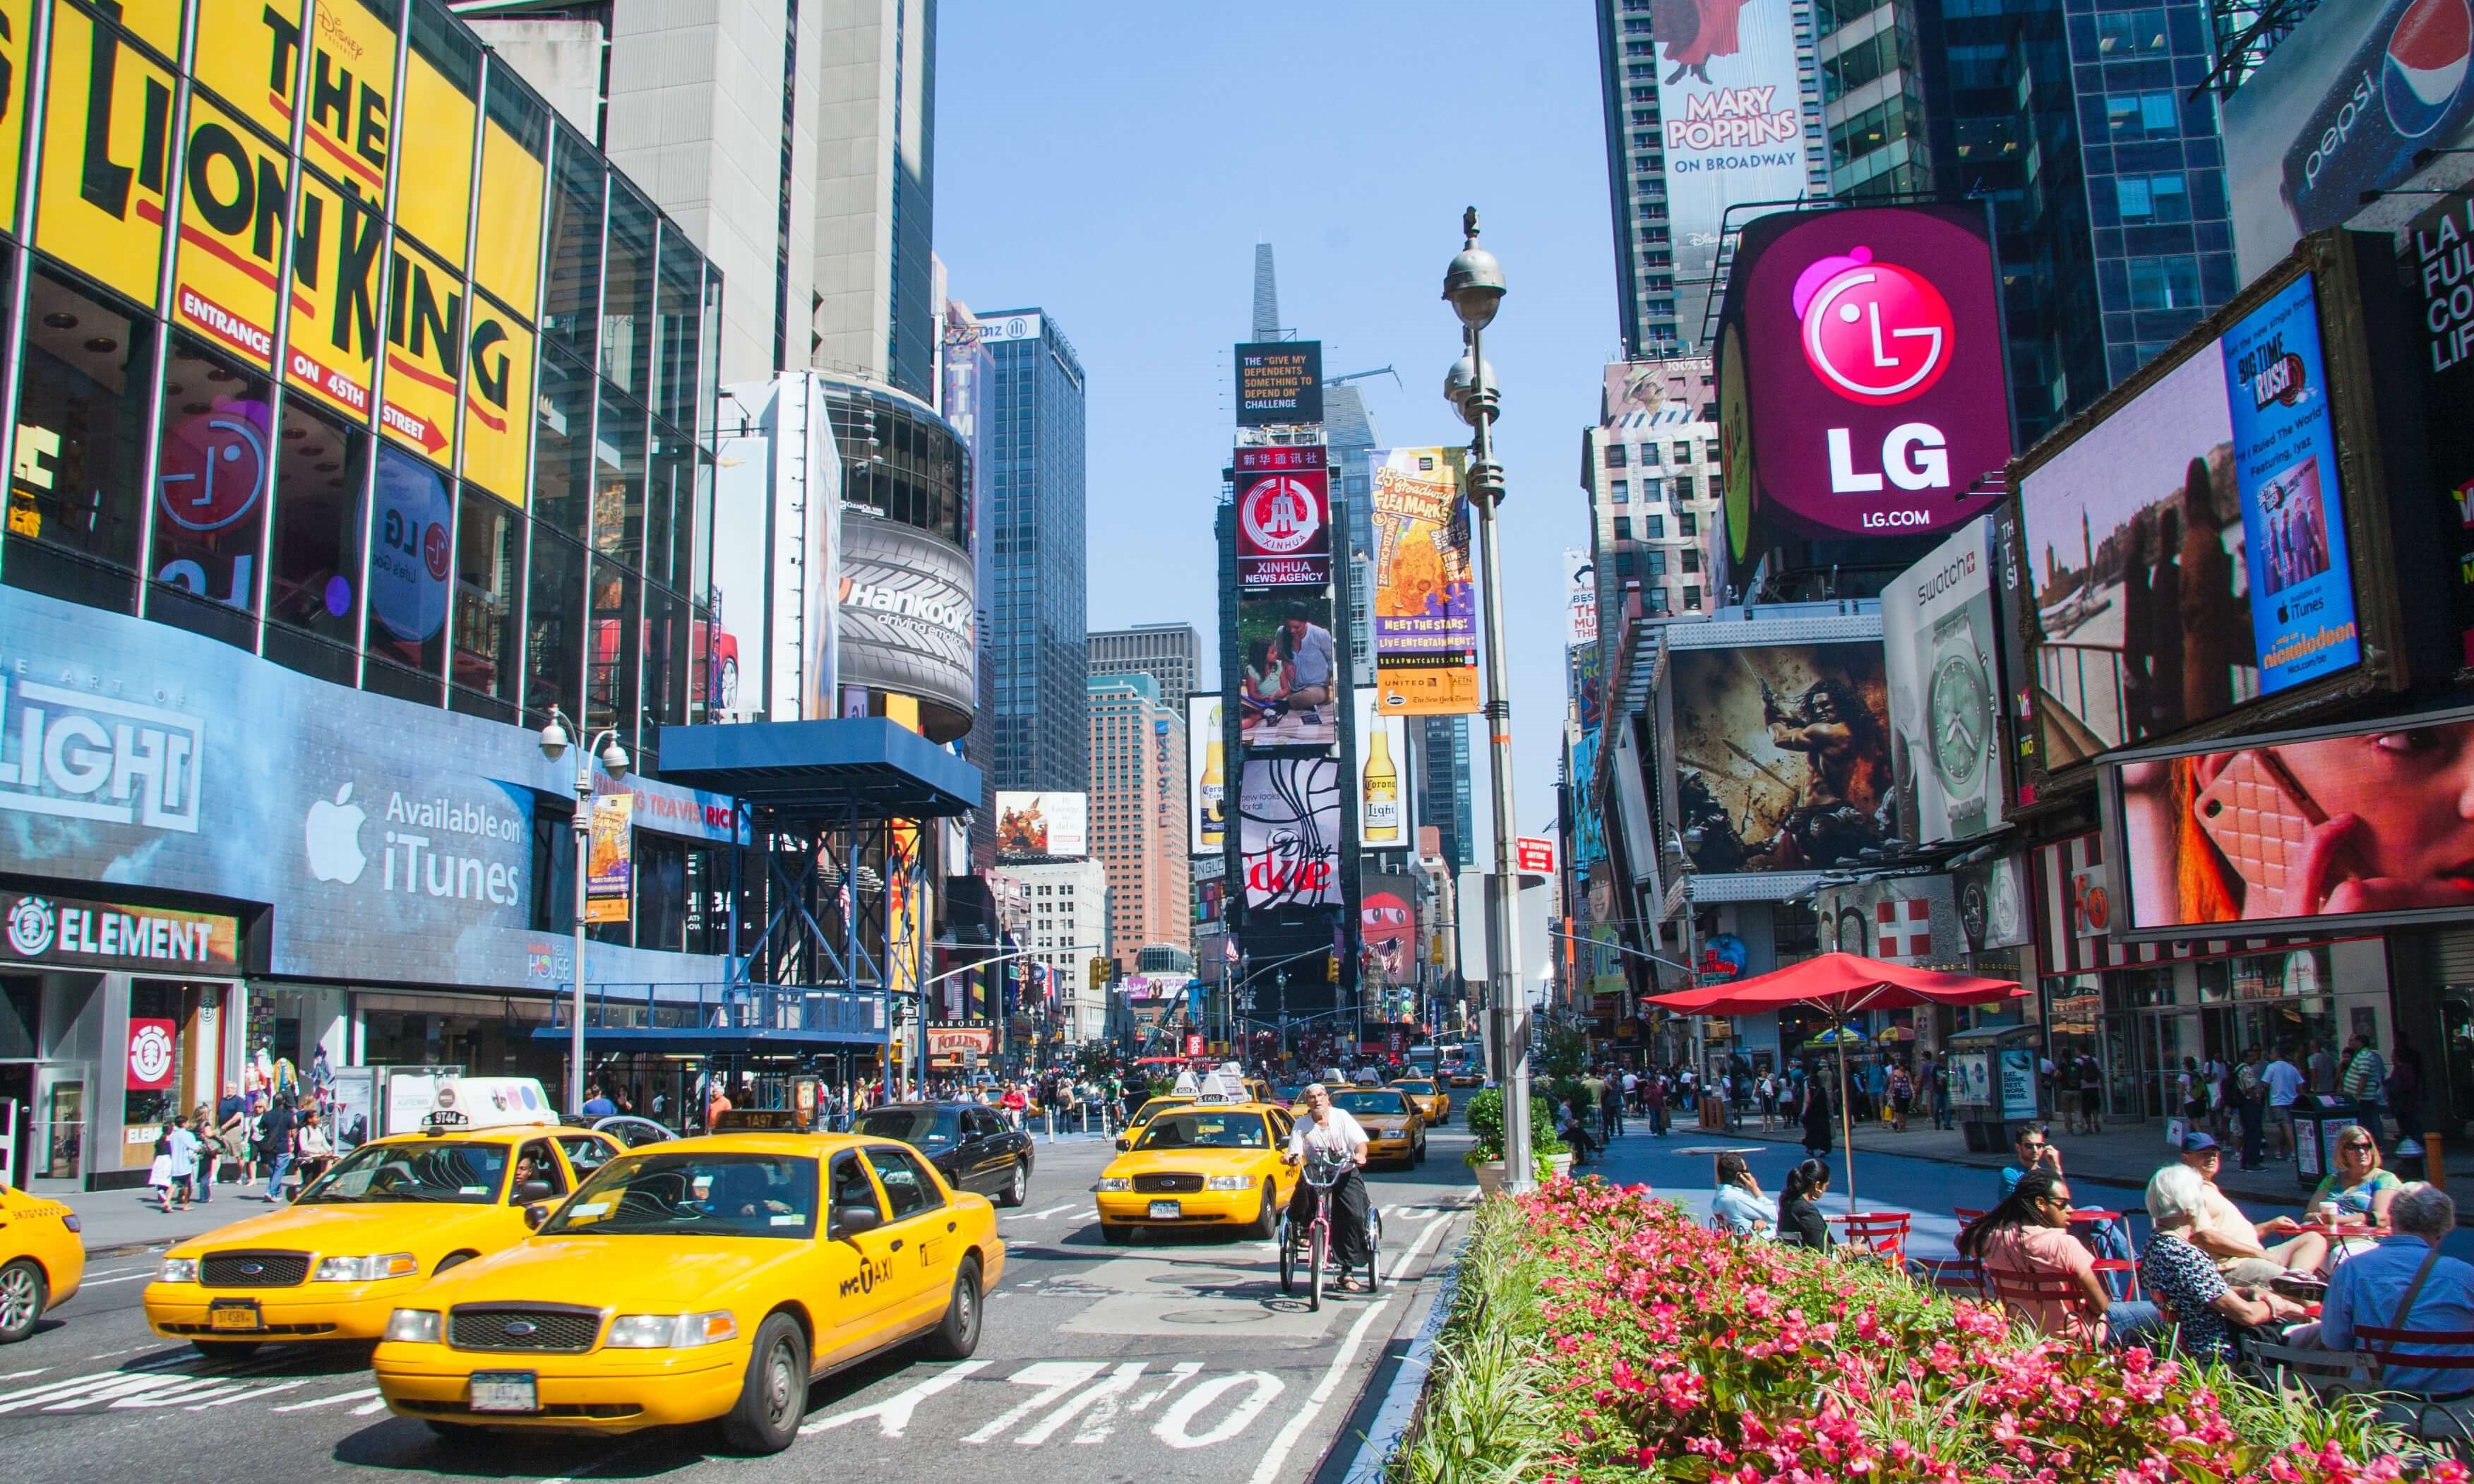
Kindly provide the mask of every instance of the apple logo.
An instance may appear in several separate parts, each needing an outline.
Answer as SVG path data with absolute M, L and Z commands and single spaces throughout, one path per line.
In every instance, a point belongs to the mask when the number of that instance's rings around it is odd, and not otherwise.
M 322 799 L 311 804 L 305 819 L 304 839 L 311 872 L 317 880 L 340 882 L 349 886 L 357 881 L 365 869 L 366 858 L 360 847 L 359 835 L 366 812 L 350 802 L 353 786 L 349 782 L 340 788 L 332 802 Z

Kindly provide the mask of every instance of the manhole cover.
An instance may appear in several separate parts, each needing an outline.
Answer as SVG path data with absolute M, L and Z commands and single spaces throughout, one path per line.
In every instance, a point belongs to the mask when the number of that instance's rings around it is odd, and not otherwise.
M 1248 1324 L 1269 1316 L 1261 1312 L 1231 1309 L 1183 1310 L 1164 1312 L 1159 1317 L 1163 1323 L 1195 1326 L 1220 1326 Z

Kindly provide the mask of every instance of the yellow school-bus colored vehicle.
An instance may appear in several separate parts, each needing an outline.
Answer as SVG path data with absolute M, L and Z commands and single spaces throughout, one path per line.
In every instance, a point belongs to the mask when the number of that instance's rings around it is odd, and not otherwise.
M 977 1347 L 983 1296 L 1001 1279 L 1005 1254 L 988 1200 L 951 1189 L 918 1152 L 891 1141 L 836 1134 L 731 1133 L 656 1144 L 612 1159 L 526 1241 L 451 1271 L 400 1301 L 372 1363 L 389 1407 L 452 1437 L 488 1425 L 610 1433 L 719 1420 L 732 1446 L 752 1452 L 777 1452 L 794 1440 L 814 1377 L 913 1341 L 937 1357 L 964 1358 Z

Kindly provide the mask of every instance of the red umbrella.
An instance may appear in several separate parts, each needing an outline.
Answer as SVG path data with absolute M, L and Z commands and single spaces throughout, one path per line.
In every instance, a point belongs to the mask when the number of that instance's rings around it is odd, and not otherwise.
M 1842 952 L 1832 952 L 1749 980 L 1648 997 L 1648 1002 L 1681 1012 L 1736 1017 L 1802 1006 L 1823 1010 L 1841 1029 L 1848 1016 L 1862 1010 L 1986 1004 L 2023 996 L 2028 991 L 2019 983 L 1910 967 Z M 1852 1134 L 1846 1095 L 1845 1034 L 1834 1035 L 1842 1140 L 1848 1147 L 1850 1210 L 1856 1202 Z

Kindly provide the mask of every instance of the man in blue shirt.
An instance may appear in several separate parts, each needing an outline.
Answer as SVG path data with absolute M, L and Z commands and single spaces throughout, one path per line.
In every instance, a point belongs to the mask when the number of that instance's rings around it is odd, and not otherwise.
M 1303 603 L 1293 603 L 1286 609 L 1284 619 L 1284 644 L 1294 675 L 1287 700 L 1290 709 L 1301 711 L 1308 725 L 1321 725 L 1320 708 L 1332 702 L 1337 645 L 1330 630 L 1313 622 L 1310 610 Z
M 2063 1178 L 2061 1156 L 2044 1127 L 2030 1124 L 2023 1127 L 2014 1140 L 2015 1161 L 2001 1170 L 1999 1181 L 2000 1194 L 1996 1204 L 2008 1199 L 2027 1170 L 2040 1167 L 2049 1170 L 2057 1178 Z M 2084 1238 L 2099 1257 L 2127 1260 L 2133 1256 L 2126 1234 L 2113 1220 L 2085 1224 Z M 2118 1274 L 2114 1280 L 2120 1285 L 2125 1280 Z
M 585 1116 L 595 1119 L 616 1116 L 618 1108 L 606 1086 L 596 1086 L 594 1096 L 584 1103 L 581 1111 Z
M 2356 1349 L 2356 1329 L 2361 1326 L 2443 1331 L 2474 1331 L 2474 1267 L 2454 1257 L 2438 1257 L 2405 1313 L 2407 1292 L 2427 1260 L 2456 1226 L 2453 1199 L 2436 1187 L 2418 1182 L 2408 1185 L 2392 1199 L 2389 1212 L 2393 1233 L 2371 1251 L 2351 1257 L 2336 1269 L 2325 1297 L 2317 1340 L 2331 1351 Z M 2413 1367 L 2411 1355 L 2474 1356 L 2474 1348 L 2458 1344 L 2401 1347 L 2380 1380 L 2380 1390 L 2409 1392 L 2426 1399 L 2448 1400 L 2474 1395 L 2474 1369 Z

